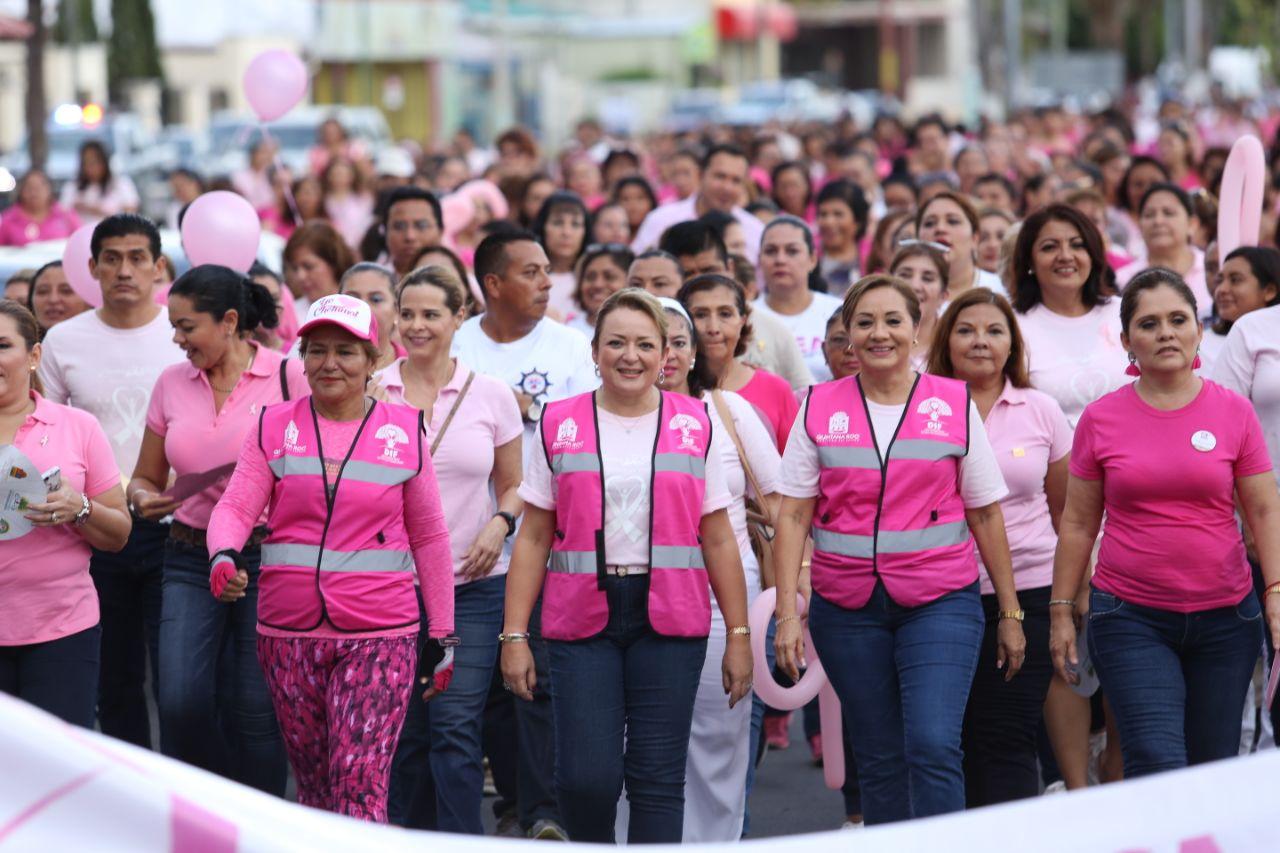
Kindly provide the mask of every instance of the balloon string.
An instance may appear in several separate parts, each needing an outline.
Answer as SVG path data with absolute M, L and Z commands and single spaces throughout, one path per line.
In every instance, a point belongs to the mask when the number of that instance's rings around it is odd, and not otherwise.
M 280 146 L 276 144 L 265 123 L 261 123 L 260 127 L 264 140 L 274 146 L 273 164 L 278 174 L 289 174 L 281 156 Z M 283 189 L 285 198 L 296 226 L 302 226 L 302 217 L 292 190 L 292 180 L 286 180 Z

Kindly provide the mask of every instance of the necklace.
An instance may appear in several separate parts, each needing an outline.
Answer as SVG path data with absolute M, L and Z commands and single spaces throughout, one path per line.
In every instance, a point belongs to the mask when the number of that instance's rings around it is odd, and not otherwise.
M 209 381 L 211 388 L 219 393 L 228 394 L 232 392 L 238 383 L 244 372 L 250 368 L 254 359 L 255 351 L 251 346 L 248 360 L 240 374 L 236 376 L 236 381 L 232 383 L 232 387 L 228 388 L 222 388 L 214 385 L 211 378 L 211 373 Z

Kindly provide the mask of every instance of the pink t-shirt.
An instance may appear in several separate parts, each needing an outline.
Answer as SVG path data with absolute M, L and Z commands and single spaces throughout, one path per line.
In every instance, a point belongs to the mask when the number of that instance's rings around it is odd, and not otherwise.
M 426 426 L 428 447 L 433 443 L 468 377 L 475 376 L 432 460 L 449 531 L 455 584 L 464 582 L 460 568 L 475 539 L 497 511 L 496 501 L 490 490 L 496 449 L 523 437 L 524 425 L 513 392 L 501 380 L 475 373 L 457 361 L 453 377 L 439 392 Z M 399 359 L 375 375 L 375 379 L 386 389 L 388 402 L 411 406 L 404 396 L 404 383 L 400 373 L 405 359 Z M 509 555 L 504 551 L 488 576 L 505 574 L 508 568 Z
M 789 384 L 778 376 L 762 369 L 756 368 L 753 377 L 741 388 L 736 393 L 751 404 L 770 429 L 780 453 L 785 450 L 787 439 L 799 409 L 799 405 Z
M 1086 406 L 1109 392 L 1133 381 L 1125 372 L 1129 361 L 1120 339 L 1121 327 L 1118 298 L 1113 298 L 1077 318 L 1054 313 L 1041 303 L 1017 318 L 1025 341 L 1032 386 L 1056 400 L 1072 426 Z
M 1011 554 L 1016 588 L 1022 591 L 1051 585 L 1057 534 L 1052 525 L 1045 490 L 1045 479 L 1049 464 L 1060 460 L 1071 452 L 1072 431 L 1056 401 L 1040 391 L 1014 388 L 1008 381 L 985 421 L 986 432 L 1009 493 L 1000 503 Z M 995 591 L 984 566 L 980 576 L 982 594 L 990 594 Z
M 54 203 L 45 218 L 40 223 L 33 220 L 16 203 L 0 216 L 0 245 L 11 246 L 24 246 L 32 242 L 69 237 L 81 224 L 78 216 L 75 211 Z
M 416 569 L 420 591 L 428 613 L 429 637 L 443 637 L 454 630 L 454 604 L 448 533 L 425 437 L 421 438 L 422 471 L 404 483 L 404 518 Z M 210 557 L 221 550 L 242 548 L 272 497 L 275 480 L 259 444 L 259 425 L 255 422 L 245 437 L 235 471 L 210 520 L 207 539 Z M 336 422 L 317 417 L 321 444 L 328 449 L 324 463 L 335 473 L 355 437 L 360 421 Z M 308 631 L 282 631 L 258 624 L 258 633 L 267 636 L 305 637 L 327 639 L 353 639 L 418 634 L 418 625 L 406 628 L 354 633 L 337 630 L 326 621 L 321 627 Z
M 147 428 L 163 439 L 166 459 L 177 478 L 207 472 L 236 462 L 246 434 L 258 421 L 262 408 L 282 401 L 280 371 L 284 355 L 253 345 L 256 352 L 251 366 L 244 373 L 218 412 L 214 414 L 214 396 L 205 371 L 196 369 L 187 361 L 167 367 L 161 374 L 152 392 L 146 419 Z M 214 507 L 226 486 L 227 476 L 185 499 L 174 515 L 177 520 L 194 528 L 206 529 Z M 309 396 L 311 392 L 298 359 L 288 361 L 286 369 L 291 399 Z M 266 523 L 264 514 L 258 523 Z
M 1233 495 L 1235 479 L 1272 471 L 1258 419 L 1247 399 L 1208 380 L 1192 403 L 1173 411 L 1159 411 L 1142 400 L 1132 384 L 1109 394 L 1087 407 L 1076 428 L 1069 473 L 1084 480 L 1101 480 L 1106 519 L 1093 584 L 1131 603 L 1184 613 L 1237 604 L 1251 588 L 1251 574 L 1234 514 Z
M 49 528 L 35 528 L 20 539 L 0 541 L 0 646 L 24 645 L 51 641 L 88 629 L 99 622 L 98 598 L 89 571 L 91 547 L 72 523 Z M 58 465 L 64 485 L 94 499 L 120 484 L 120 474 L 105 434 L 93 416 L 84 411 L 50 402 L 32 392 L 36 407 L 17 431 L 14 444 L 42 473 Z
M 636 418 L 621 417 L 597 406 L 604 477 L 604 510 L 606 562 L 610 565 L 648 565 L 651 505 L 652 455 L 658 424 L 658 409 Z M 718 444 L 729 440 L 723 430 L 713 432 L 705 468 L 705 490 L 702 509 L 704 515 L 729 507 L 732 500 L 726 481 L 723 465 L 724 452 Z M 555 510 L 557 489 L 544 452 L 531 452 L 519 494 L 526 502 L 546 510 Z

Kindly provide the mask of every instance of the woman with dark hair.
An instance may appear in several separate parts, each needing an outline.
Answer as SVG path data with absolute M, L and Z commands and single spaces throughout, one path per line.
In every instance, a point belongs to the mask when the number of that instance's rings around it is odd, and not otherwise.
M 1119 302 L 1104 296 L 1103 282 L 1108 268 L 1101 235 L 1091 220 L 1073 207 L 1056 203 L 1036 212 L 1022 224 L 1015 246 L 1012 265 L 1016 278 L 1014 304 L 1027 345 L 1031 385 L 1055 398 L 1073 426 L 1086 404 L 1130 381 L 1125 372 L 1128 362 L 1119 339 Z
M 168 312 L 175 339 L 188 360 L 164 369 L 152 391 L 141 448 L 127 491 L 139 516 L 154 521 L 173 514 L 163 565 L 158 699 L 162 753 L 281 797 L 285 790 L 284 750 L 256 652 L 259 546 L 265 534 L 263 517 L 242 553 L 251 582 L 243 598 L 213 599 L 209 594 L 207 531 L 214 507 L 221 498 L 245 438 L 264 407 L 309 393 L 300 362 L 249 339 L 254 328 L 277 326 L 277 306 L 267 288 L 221 265 L 195 266 L 176 281 L 169 293 Z
M 736 392 L 752 405 L 773 436 L 779 450 L 783 449 L 798 407 L 790 385 L 778 376 L 741 361 L 751 339 L 750 310 L 741 284 L 725 275 L 708 274 L 694 277 L 682 285 L 677 298 L 692 319 L 700 340 L 700 356 L 718 379 L 717 386 L 723 390 Z
M 611 243 L 627 245 L 630 241 L 630 229 L 626 211 L 621 205 L 615 202 L 605 202 L 596 209 L 591 218 L 589 230 L 590 242 L 596 244 L 606 244 Z
M 1057 527 L 1065 499 L 1072 431 L 1055 399 L 1030 387 L 1024 344 L 1013 310 L 1004 297 L 979 287 L 957 297 L 942 316 L 928 359 L 928 373 L 966 381 L 1009 492 L 1000 502 L 1019 601 L 1025 613 L 1023 626 L 1028 648 L 1027 661 L 1017 679 L 1006 682 L 998 671 L 979 666 L 970 693 L 962 736 L 967 808 L 1038 796 L 1040 789 L 1037 749 L 1038 732 L 1053 670 L 1048 653 L 1050 592 Z M 982 658 L 992 657 L 997 643 L 998 601 L 985 568 L 980 577 L 985 624 Z
M 1004 287 L 998 276 L 977 266 L 977 242 L 980 224 L 977 212 L 967 196 L 948 190 L 936 194 L 921 206 L 916 215 L 916 239 L 945 246 L 950 266 L 949 289 L 953 295 L 958 295 L 973 287 L 984 287 L 1004 295 Z
M 9 300 L 0 300 L 0 438 L 8 453 L 7 467 L 23 455 L 32 465 L 28 473 L 38 485 L 41 472 L 60 468 L 60 483 L 45 495 L 43 487 L 27 510 L 4 521 L 6 537 L 0 544 L 0 692 L 16 697 L 71 724 L 90 729 L 94 726 L 98 696 L 101 637 L 99 600 L 90 572 L 91 548 L 117 552 L 125 546 L 131 525 L 112 449 L 98 420 L 87 412 L 44 399 L 36 372 L 42 353 L 36 320 L 26 308 Z
M 1206 327 L 1200 348 L 1200 353 L 1204 367 L 1201 375 L 1213 375 L 1212 367 L 1217 357 L 1224 347 L 1231 328 L 1242 316 L 1262 308 L 1280 304 L 1280 250 L 1251 246 L 1241 246 L 1231 252 L 1222 264 L 1219 283 L 1212 293 L 1216 317 L 1211 327 Z
M 1212 305 L 1204 270 L 1204 253 L 1190 241 L 1197 224 L 1195 210 L 1187 193 L 1172 183 L 1165 182 L 1151 185 L 1144 194 L 1138 206 L 1139 214 L 1138 222 L 1145 248 L 1143 256 L 1115 272 L 1117 287 L 1122 291 L 1130 279 L 1140 271 L 1152 267 L 1162 267 L 1177 273 L 1192 291 L 1204 318 L 1212 315 Z
M 819 191 L 816 202 L 817 210 L 816 222 L 821 245 L 819 272 L 827 284 L 827 293 L 840 297 L 860 274 L 860 243 L 868 227 L 869 206 L 863 191 L 851 181 L 840 179 L 827 184 Z
M 1168 181 L 1188 192 L 1203 187 L 1202 179 L 1195 169 L 1196 156 L 1191 133 L 1185 125 L 1177 121 L 1170 121 L 1162 125 L 1157 141 L 1157 155 L 1168 174 Z
M 1106 522 L 1088 595 L 1088 651 L 1118 724 L 1126 779 L 1235 756 L 1240 748 L 1242 708 L 1264 633 L 1280 637 L 1280 501 L 1261 425 L 1248 399 L 1195 374 L 1194 363 L 1202 332 L 1193 293 L 1177 274 L 1159 267 L 1135 275 L 1121 301 L 1121 334 L 1138 380 L 1089 404 L 1077 424 L 1053 576 L 1051 650 L 1056 671 L 1067 681 L 1078 682 L 1077 624 L 1083 615 L 1076 602 L 1105 513 Z M 1236 504 L 1254 536 L 1263 578 L 1265 606 L 1258 602 L 1236 516 Z
M 537 173 L 527 178 L 521 185 L 515 203 L 512 207 L 517 224 L 525 228 L 531 228 L 544 203 L 557 189 L 556 181 L 544 173 Z
M 759 562 L 752 548 L 748 525 L 746 500 L 754 500 L 776 519 L 780 457 L 767 428 L 744 398 L 736 393 L 718 390 L 707 360 L 699 356 L 698 332 L 682 305 L 672 298 L 659 297 L 668 321 L 668 354 L 663 367 L 661 387 L 673 393 L 688 395 L 707 403 L 713 431 L 732 439 L 713 445 L 712 453 L 718 451 L 731 500 L 728 512 L 745 573 L 748 608 L 762 587 Z M 713 603 L 712 627 L 695 703 L 686 772 L 683 843 L 738 841 L 742 834 L 747 795 L 745 783 L 750 757 L 751 729 L 751 703 L 725 708 L 720 662 L 725 647 L 725 619 Z
M 578 262 L 587 244 L 587 225 L 589 213 L 583 201 L 575 194 L 564 191 L 555 191 L 544 202 L 530 229 L 544 249 L 550 262 L 552 286 L 548 305 L 565 320 L 576 313 L 572 299 L 577 283 L 574 273 Z
M 881 219 L 877 222 L 862 270 L 863 275 L 885 272 L 898 247 L 897 236 L 899 229 L 906 225 L 914 229 L 914 210 L 907 208 L 890 208 Z
M 578 310 L 566 319 L 566 325 L 577 330 L 589 339 L 594 338 L 597 314 L 609 296 L 627 286 L 627 274 L 635 256 L 625 244 L 611 243 L 589 246 L 579 260 L 576 270 L 576 283 L 573 295 L 573 301 Z
M 369 306 L 378 325 L 379 335 L 377 345 L 380 353 L 375 365 L 375 370 L 381 370 L 407 354 L 396 338 L 397 324 L 396 292 L 398 283 L 394 271 L 387 267 L 372 262 L 361 262 L 350 267 L 343 275 L 339 283 L 339 292 L 356 297 Z
M 780 321 L 791 331 L 812 374 L 820 382 L 830 378 L 822 352 L 827 317 L 840 305 L 840 300 L 832 295 L 812 291 L 809 279 L 817 265 L 813 235 L 803 220 L 787 213 L 773 219 L 764 229 L 759 250 L 759 266 L 764 292 L 753 304 L 753 308 Z
M 358 248 L 367 229 L 374 221 L 374 196 L 368 189 L 361 173 L 351 161 L 344 157 L 331 157 L 320 176 L 326 216 L 353 249 Z
M 770 173 L 770 195 L 782 213 L 789 214 L 809 223 L 814 221 L 814 212 L 810 206 L 813 196 L 812 182 L 807 168 L 799 161 L 785 161 L 774 166 Z
M 647 215 L 658 206 L 658 200 L 648 180 L 638 174 L 620 179 L 614 186 L 611 199 L 622 206 L 626 212 L 631 236 L 633 238 Z
M 54 197 L 51 184 L 46 174 L 39 170 L 33 169 L 24 174 L 17 184 L 15 194 L 15 203 L 0 215 L 0 245 L 11 246 L 23 246 L 32 242 L 69 237 L 82 223 L 74 211 L 59 203 Z
M 139 196 L 133 181 L 126 175 L 113 175 L 109 156 L 103 143 L 94 138 L 82 143 L 79 154 L 79 166 L 76 179 L 67 183 L 62 189 L 61 202 L 63 206 L 76 212 L 84 224 L 92 224 L 114 214 L 137 212 L 139 205 Z
M 61 322 L 89 310 L 91 306 L 81 297 L 69 283 L 61 260 L 48 262 L 37 270 L 32 279 L 27 306 L 36 318 L 40 330 L 39 335 L 42 340 L 49 329 Z
M 1123 247 L 1131 256 L 1140 257 L 1145 251 L 1138 223 L 1140 202 L 1152 185 L 1159 183 L 1167 183 L 1170 179 L 1167 169 L 1155 158 L 1143 155 L 1131 159 L 1116 192 L 1117 209 L 1115 212 L 1117 220 L 1123 224 L 1128 235 L 1127 244 Z
M 275 271 L 255 260 L 248 273 L 249 277 L 256 283 L 264 287 L 271 294 L 277 310 L 277 324 L 272 329 L 261 324 L 251 332 L 254 339 L 268 348 L 284 352 L 289 351 L 297 336 L 298 320 L 292 299 L 286 299 L 287 290 L 280 276 Z
M 431 265 L 443 265 L 452 269 L 464 284 L 465 309 L 468 317 L 483 313 L 484 307 L 483 298 L 478 285 L 457 253 L 444 246 L 429 246 L 421 250 L 414 261 L 414 269 Z
M 907 283 L 915 294 L 920 306 L 921 316 L 912 345 L 912 365 L 914 369 L 924 370 L 940 317 L 950 298 L 949 285 L 950 267 L 944 254 L 938 249 L 929 244 L 916 241 L 903 246 L 895 254 L 889 266 L 888 273 Z
M 311 304 L 324 296 L 338 293 L 341 278 L 355 262 L 354 254 L 340 234 L 327 222 L 308 222 L 296 230 L 286 242 L 283 252 L 285 282 L 295 297 L 295 306 L 299 315 L 304 315 Z

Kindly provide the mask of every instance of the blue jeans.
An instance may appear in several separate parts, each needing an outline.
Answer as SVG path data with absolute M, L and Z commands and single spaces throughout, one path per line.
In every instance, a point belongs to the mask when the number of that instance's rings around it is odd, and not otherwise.
M 561 822 L 553 776 L 556 761 L 552 697 L 553 688 L 548 646 L 541 633 L 541 601 L 539 597 L 531 614 L 528 629 L 530 636 L 529 644 L 536 666 L 536 685 L 533 701 L 514 700 L 517 753 L 516 767 L 518 820 L 521 828 L 527 831 L 540 819 Z
M 879 580 L 866 605 L 856 610 L 846 609 L 812 593 L 808 624 L 818 656 L 842 704 L 856 758 L 865 822 L 870 825 L 959 811 L 966 807 L 961 745 L 962 722 L 983 636 L 984 620 L 977 582 L 916 608 L 895 604 Z
M 257 654 L 257 606 L 260 553 L 258 547 L 243 551 L 250 577 L 245 597 L 231 604 L 221 603 L 210 593 L 208 559 L 204 549 L 171 539 L 166 543 L 163 573 L 163 598 L 160 625 L 160 659 L 159 702 L 161 749 L 164 754 L 280 797 L 285 794 L 286 760 L 279 728 Z
M 70 635 L 46 642 L 17 646 L 0 646 L 0 693 L 12 695 L 71 724 L 91 729 L 94 724 L 99 672 L 100 626 L 94 626 Z
M 90 564 L 90 572 L 99 598 L 101 617 L 101 668 L 99 682 L 98 717 L 101 731 L 105 734 L 148 749 L 152 747 L 150 718 L 144 691 L 148 659 L 150 660 L 153 692 L 159 689 L 159 632 L 162 568 L 169 526 L 135 518 L 125 549 L 115 553 L 93 550 Z
M 1088 649 L 1117 721 L 1126 779 L 1234 756 L 1238 753 L 1244 697 L 1262 644 L 1263 614 L 1252 590 L 1236 605 L 1188 613 L 1179 613 L 1133 604 L 1094 587 L 1090 594 Z
M 617 803 L 625 782 L 630 810 L 628 843 L 678 843 L 682 840 L 685 772 L 695 696 L 706 651 L 706 639 L 672 638 L 656 634 L 648 624 L 648 575 L 605 578 L 610 613 L 607 627 L 600 637 L 576 642 L 549 641 L 556 751 L 555 784 L 563 824 L 572 841 L 614 843 Z

